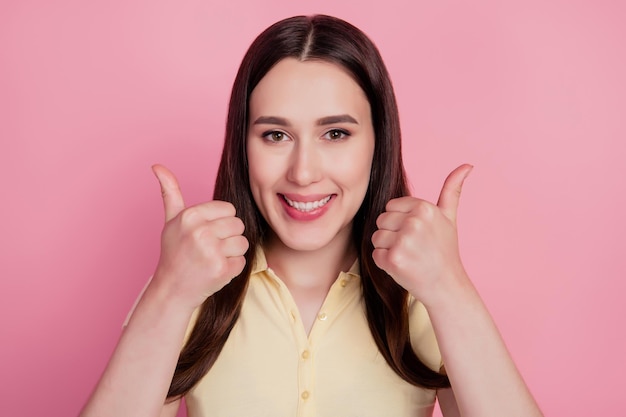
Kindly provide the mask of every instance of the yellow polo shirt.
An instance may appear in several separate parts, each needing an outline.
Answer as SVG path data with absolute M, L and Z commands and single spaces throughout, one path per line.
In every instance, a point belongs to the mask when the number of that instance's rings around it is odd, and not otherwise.
M 263 251 L 259 249 L 239 318 L 215 364 L 185 397 L 189 417 L 326 417 L 371 417 L 431 416 L 435 400 L 435 391 L 416 387 L 402 380 L 388 365 L 376 346 L 367 323 L 360 285 L 358 262 L 347 272 L 341 272 L 329 292 L 309 335 L 305 331 L 295 303 L 286 286 L 267 265 Z M 412 298 L 410 308 L 410 325 L 412 346 L 420 358 L 426 365 L 435 370 L 440 368 L 441 358 L 429 318 L 422 304 Z

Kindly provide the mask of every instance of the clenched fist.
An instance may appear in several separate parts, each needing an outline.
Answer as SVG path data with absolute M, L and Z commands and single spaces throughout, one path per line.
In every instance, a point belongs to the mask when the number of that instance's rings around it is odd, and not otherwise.
M 156 165 L 152 167 L 161 187 L 165 212 L 165 225 L 162 233 L 160 257 L 153 281 L 158 281 L 167 288 L 172 297 L 176 297 L 191 307 L 197 307 L 208 297 L 221 289 L 243 270 L 245 263 L 245 254 L 249 246 L 247 239 L 243 236 L 244 224 L 236 215 L 236 211 L 232 203 L 221 201 L 211 201 L 186 208 L 176 177 L 162 165 Z
M 467 278 L 459 254 L 456 221 L 458 205 L 463 182 L 472 169 L 471 165 L 462 165 L 449 174 L 442 188 L 437 205 L 414 197 L 401 197 L 389 201 L 384 212 L 377 219 L 378 230 L 372 235 L 372 242 L 374 247 L 373 258 L 378 267 L 384 270 L 400 285 L 426 305 L 444 294 L 447 288 Z

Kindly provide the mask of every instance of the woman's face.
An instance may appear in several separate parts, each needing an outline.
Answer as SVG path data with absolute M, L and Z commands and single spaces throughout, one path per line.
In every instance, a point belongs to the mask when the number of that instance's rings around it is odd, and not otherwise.
M 363 91 L 344 69 L 334 64 L 322 61 L 301 61 L 289 58 L 279 62 L 269 71 L 252 92 L 249 105 L 249 127 L 247 135 L 247 151 L 251 190 L 257 206 L 278 239 L 289 248 L 296 250 L 317 250 L 332 244 L 347 245 L 350 239 L 352 221 L 365 196 L 369 180 L 375 141 L 369 103 Z

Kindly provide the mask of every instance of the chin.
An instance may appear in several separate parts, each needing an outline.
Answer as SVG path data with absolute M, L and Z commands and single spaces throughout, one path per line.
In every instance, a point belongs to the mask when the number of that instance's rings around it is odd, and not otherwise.
M 316 251 L 332 247 L 336 250 L 343 251 L 346 245 L 350 245 L 351 239 L 350 229 L 347 227 L 339 227 L 327 224 L 325 225 L 319 224 L 314 227 L 310 227 L 306 229 L 286 230 L 275 234 L 275 235 L 285 247 L 295 251 Z
M 284 236 L 278 235 L 276 236 L 284 246 L 294 251 L 314 251 L 322 249 L 332 244 L 333 240 L 332 237 L 313 236 L 305 234 L 302 236 Z
M 281 240 L 284 245 L 290 249 L 296 251 L 302 251 L 302 252 L 319 250 L 327 246 L 329 242 L 324 242 L 322 243 L 317 241 L 311 240 L 303 240 L 299 239 L 297 240 Z

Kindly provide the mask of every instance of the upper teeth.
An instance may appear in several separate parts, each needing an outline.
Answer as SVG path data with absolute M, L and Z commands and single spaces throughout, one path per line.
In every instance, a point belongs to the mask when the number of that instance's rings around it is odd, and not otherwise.
M 300 211 L 308 212 L 321 207 L 325 205 L 330 200 L 331 196 L 330 195 L 318 201 L 310 202 L 300 202 L 291 200 L 286 197 L 284 197 L 286 201 L 290 206 L 295 208 Z

